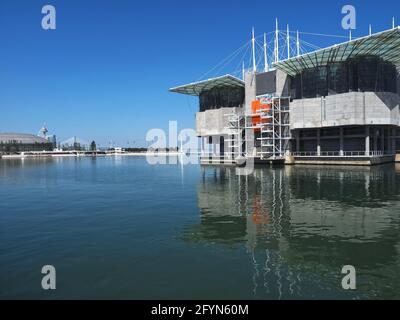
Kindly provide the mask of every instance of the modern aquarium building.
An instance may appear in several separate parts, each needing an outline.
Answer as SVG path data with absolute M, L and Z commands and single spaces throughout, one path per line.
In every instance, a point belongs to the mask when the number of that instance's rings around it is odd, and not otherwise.
M 400 94 L 400 26 L 386 31 L 351 40 L 333 46 L 302 54 L 297 46 L 297 53 L 291 56 L 289 49 L 286 59 L 279 59 L 279 37 L 275 38 L 274 59 L 270 66 L 265 56 L 263 71 L 257 69 L 254 45 L 254 32 L 252 41 L 253 61 L 253 68 L 243 70 L 243 78 L 226 75 L 173 88 L 169 91 L 199 97 L 199 111 L 196 115 L 196 131 L 202 142 L 201 160 L 202 164 L 238 164 L 240 159 L 253 158 L 256 162 L 283 162 L 289 164 L 306 163 L 331 164 L 351 164 L 370 165 L 396 161 L 400 161 L 400 117 L 399 112 Z

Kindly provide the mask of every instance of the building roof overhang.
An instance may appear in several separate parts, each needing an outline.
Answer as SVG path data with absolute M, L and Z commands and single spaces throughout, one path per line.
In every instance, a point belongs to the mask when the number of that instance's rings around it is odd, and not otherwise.
M 223 76 L 222 76 L 205 80 L 192 83 L 176 87 L 169 89 L 170 92 L 172 92 L 189 95 L 194 96 L 199 96 L 202 92 L 207 91 L 213 89 L 217 87 L 225 87 L 240 88 L 240 87 L 244 88 L 244 82 L 240 79 L 228 74 Z
M 392 62 L 400 71 L 400 26 L 392 29 L 349 41 L 326 48 L 275 63 L 274 67 L 292 76 L 302 72 L 304 70 L 321 66 L 325 66 L 330 63 L 346 61 L 348 59 L 363 55 L 372 55 L 381 57 L 385 61 Z

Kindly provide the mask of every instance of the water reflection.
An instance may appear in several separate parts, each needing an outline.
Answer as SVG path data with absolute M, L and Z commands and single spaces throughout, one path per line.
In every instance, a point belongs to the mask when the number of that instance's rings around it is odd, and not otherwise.
M 189 227 L 183 233 L 186 242 L 207 243 L 233 248 L 245 247 L 252 267 L 253 297 L 268 298 L 368 298 L 375 297 L 400 298 L 400 282 L 397 277 L 399 269 L 400 227 L 399 223 L 400 205 L 399 189 L 400 183 L 400 166 L 396 164 L 376 167 L 318 167 L 304 166 L 256 169 L 251 176 L 236 176 L 234 168 L 203 168 L 201 180 L 197 188 L 198 205 L 200 210 L 200 223 Z M 342 265 L 353 264 L 357 270 L 357 291 L 345 292 L 340 286 Z

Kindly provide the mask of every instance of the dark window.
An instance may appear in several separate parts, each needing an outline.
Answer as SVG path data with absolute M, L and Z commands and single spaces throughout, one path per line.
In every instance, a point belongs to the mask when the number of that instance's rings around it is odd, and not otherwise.
M 202 92 L 199 97 L 200 103 L 200 112 L 212 109 L 217 109 L 229 107 L 237 107 L 241 106 L 244 102 L 244 88 L 240 87 L 230 87 L 224 86 L 226 87 L 216 87 L 210 90 Z
M 338 128 L 323 128 L 325 129 L 321 129 L 320 133 L 321 137 L 338 136 L 340 135 L 340 129 Z
M 365 133 L 365 127 L 361 126 L 359 127 L 348 127 L 344 128 L 344 135 L 364 135 Z
M 302 130 L 300 133 L 300 137 L 316 137 L 317 135 L 317 130 L 313 129 L 305 129 L 307 130 Z
M 271 72 L 267 72 L 261 73 L 256 75 L 256 95 L 272 94 L 276 92 L 276 71 L 269 71 Z
M 311 98 L 354 91 L 357 92 L 390 92 L 397 93 L 397 73 L 396 68 L 392 63 L 383 61 L 382 59 L 376 56 L 360 56 L 341 62 L 330 63 L 326 66 L 307 69 L 293 77 L 291 83 L 291 90 L 294 99 Z

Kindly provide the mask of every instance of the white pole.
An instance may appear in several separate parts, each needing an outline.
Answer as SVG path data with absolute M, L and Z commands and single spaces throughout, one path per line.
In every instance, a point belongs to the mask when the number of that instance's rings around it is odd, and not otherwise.
M 352 38 L 352 32 L 350 28 L 349 30 L 349 39 L 351 42 Z
M 265 72 L 269 71 L 268 63 L 267 48 L 267 44 L 266 33 L 264 33 L 264 70 Z
M 289 29 L 289 25 L 287 25 L 287 59 L 290 59 L 290 40 Z
M 279 33 L 278 24 L 278 20 L 276 17 L 276 23 L 275 40 L 275 62 L 279 62 Z
M 393 17 L 392 20 L 392 28 L 395 29 L 395 17 Z
M 297 51 L 297 56 L 300 56 L 300 45 L 299 36 L 299 32 L 297 29 L 297 37 L 296 41 Z
M 253 67 L 253 72 L 256 72 L 256 68 L 255 53 L 255 41 L 254 30 L 254 26 L 252 29 L 252 51 Z
M 369 28 L 369 34 L 371 37 L 372 33 L 372 26 L 370 23 Z
M 242 61 L 242 74 L 243 82 L 245 79 L 245 68 L 244 61 Z

